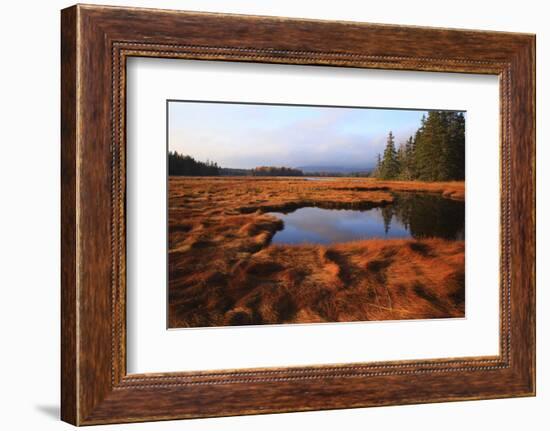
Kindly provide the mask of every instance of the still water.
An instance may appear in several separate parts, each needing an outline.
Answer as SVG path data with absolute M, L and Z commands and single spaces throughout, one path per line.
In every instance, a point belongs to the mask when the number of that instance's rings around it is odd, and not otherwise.
M 465 211 L 464 202 L 447 199 L 435 194 L 419 193 L 400 193 L 394 195 L 395 200 L 392 204 L 367 210 L 329 209 L 314 207 L 301 208 L 289 213 L 269 212 L 284 221 L 284 228 L 280 231 L 276 232 L 272 240 L 272 244 L 327 244 L 374 238 L 416 238 L 436 237 L 454 240 L 464 240 Z

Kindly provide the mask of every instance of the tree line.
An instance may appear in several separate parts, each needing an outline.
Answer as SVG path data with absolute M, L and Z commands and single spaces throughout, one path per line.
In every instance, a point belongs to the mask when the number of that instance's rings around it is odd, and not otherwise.
M 218 176 L 222 175 L 231 176 L 237 175 L 242 176 L 303 176 L 303 172 L 299 169 L 284 167 L 263 166 L 252 169 L 240 169 L 222 168 L 215 162 L 211 161 L 201 162 L 188 155 L 181 154 L 176 151 L 169 151 L 168 156 L 168 171 L 170 176 Z
M 216 163 L 211 161 L 203 162 L 195 160 L 193 157 L 181 154 L 176 151 L 173 152 L 169 151 L 168 156 L 168 171 L 170 176 L 216 176 L 220 175 L 221 169 Z
M 307 172 L 307 177 L 340 177 L 344 178 L 351 177 L 370 177 L 371 173 L 368 169 L 363 171 L 354 171 L 345 173 L 345 172 L 318 171 L 313 171 Z
M 303 176 L 302 170 L 293 168 L 285 167 L 260 166 L 262 167 L 257 167 L 251 170 L 251 174 L 254 176 Z
M 372 176 L 384 179 L 435 181 L 464 180 L 465 174 L 465 120 L 463 112 L 441 111 L 432 111 L 422 118 L 420 128 L 405 142 L 396 147 L 394 134 L 390 131 L 387 139 L 386 146 L 382 155 L 378 154 L 377 164 Z

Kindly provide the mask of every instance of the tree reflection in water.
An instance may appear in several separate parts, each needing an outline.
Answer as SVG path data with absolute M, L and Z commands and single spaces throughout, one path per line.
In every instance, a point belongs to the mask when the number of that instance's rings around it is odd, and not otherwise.
M 413 238 L 438 237 L 453 240 L 464 240 L 465 234 L 465 207 L 464 202 L 445 198 L 438 194 L 420 193 L 396 193 L 394 203 L 381 209 L 386 233 L 390 230 L 393 216 L 407 228 Z
M 390 204 L 365 210 L 341 209 L 327 209 L 315 207 L 303 207 L 287 213 L 269 213 L 284 221 L 283 229 L 275 233 L 271 243 L 292 244 L 314 243 L 329 244 L 373 238 L 395 239 L 400 238 L 442 238 L 450 240 L 464 240 L 464 202 L 447 199 L 438 194 L 412 193 L 394 194 L 394 201 Z

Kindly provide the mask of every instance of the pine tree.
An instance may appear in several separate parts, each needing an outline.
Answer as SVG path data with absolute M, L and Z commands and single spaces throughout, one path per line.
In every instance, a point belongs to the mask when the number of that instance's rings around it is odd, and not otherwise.
M 406 179 L 412 180 L 412 179 L 416 178 L 415 165 L 415 142 L 412 136 L 410 136 L 405 145 L 406 162 L 405 171 Z
M 450 118 L 448 129 L 448 136 L 449 148 L 448 152 L 449 178 L 457 180 L 464 179 L 465 175 L 465 123 L 464 114 L 460 112 L 453 112 Z
M 407 167 L 407 161 L 406 148 L 405 144 L 401 143 L 398 148 L 397 151 L 397 160 L 399 168 L 399 171 L 397 177 L 400 179 L 408 180 L 409 179 L 407 170 L 406 165 Z
M 430 111 L 427 116 L 422 117 L 420 126 L 416 133 L 396 150 L 394 136 L 390 131 L 382 158 L 378 154 L 377 165 L 372 175 L 384 179 L 395 179 L 431 181 L 463 180 L 465 175 L 465 121 L 464 114 L 460 112 L 442 111 Z
M 388 136 L 386 145 L 381 166 L 381 178 L 386 179 L 395 179 L 399 174 L 400 169 L 399 164 L 397 157 L 397 152 L 395 146 L 394 134 L 390 131 Z
M 435 111 L 431 111 L 426 118 L 423 117 L 422 125 L 417 134 L 416 143 L 416 160 L 417 178 L 424 181 L 439 181 L 444 179 L 443 164 L 444 159 L 443 148 L 443 124 L 440 112 Z
M 377 178 L 375 177 L 380 177 L 381 173 L 382 161 L 380 153 L 378 153 L 377 156 L 377 160 L 375 169 L 372 171 L 371 176 Z

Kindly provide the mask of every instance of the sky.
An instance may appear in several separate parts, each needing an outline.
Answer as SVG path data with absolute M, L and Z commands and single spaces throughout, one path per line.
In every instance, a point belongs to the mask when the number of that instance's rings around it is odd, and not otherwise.
M 215 161 L 220 167 L 249 169 L 259 166 L 281 166 L 292 167 L 317 166 L 370 169 L 375 165 L 377 154 L 383 152 L 389 130 L 395 135 L 397 146 L 418 130 L 421 118 L 428 111 L 363 108 L 319 107 L 292 105 L 274 105 L 170 101 L 168 106 L 169 150 L 191 156 L 200 161 Z

